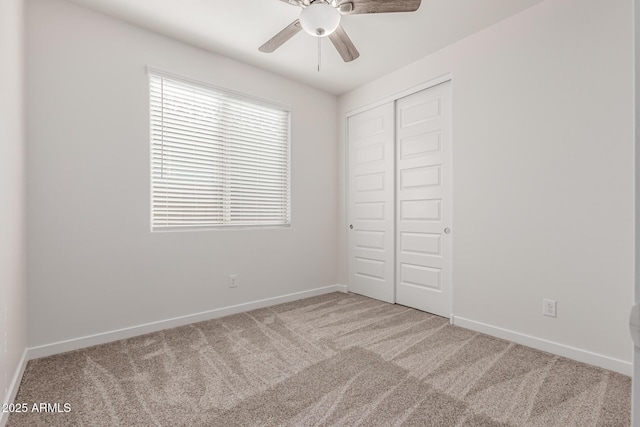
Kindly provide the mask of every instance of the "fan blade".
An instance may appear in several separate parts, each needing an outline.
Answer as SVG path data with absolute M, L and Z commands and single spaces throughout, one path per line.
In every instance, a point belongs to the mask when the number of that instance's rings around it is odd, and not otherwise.
M 260 45 L 259 51 L 266 53 L 271 53 L 287 41 L 296 34 L 302 29 L 300 23 L 298 19 L 297 19 L 286 27 L 265 43 L 261 47 Z
M 342 58 L 345 62 L 349 62 L 354 60 L 358 58 L 360 54 L 359 53 L 341 25 L 339 25 L 337 29 L 332 33 L 328 36 Z
M 359 14 L 380 13 L 407 12 L 416 11 L 420 6 L 422 0 L 349 0 L 339 3 L 338 8 L 343 15 Z

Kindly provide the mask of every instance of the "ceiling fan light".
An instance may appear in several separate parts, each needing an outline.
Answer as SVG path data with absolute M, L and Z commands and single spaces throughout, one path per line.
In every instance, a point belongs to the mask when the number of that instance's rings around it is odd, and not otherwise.
M 315 2 L 301 11 L 299 18 L 300 23 L 305 32 L 313 36 L 322 37 L 328 36 L 336 30 L 340 23 L 341 16 L 337 9 L 326 3 L 322 2 Z

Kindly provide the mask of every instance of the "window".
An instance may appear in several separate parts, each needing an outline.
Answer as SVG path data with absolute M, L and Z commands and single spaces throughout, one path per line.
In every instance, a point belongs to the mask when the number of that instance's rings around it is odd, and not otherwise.
M 288 225 L 290 221 L 289 170 L 289 110 L 270 105 L 231 93 L 150 72 L 151 173 L 151 230 L 196 228 Z

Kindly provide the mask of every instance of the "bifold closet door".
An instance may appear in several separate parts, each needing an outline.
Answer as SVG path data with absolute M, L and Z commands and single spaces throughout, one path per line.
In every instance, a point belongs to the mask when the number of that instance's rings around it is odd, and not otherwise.
M 396 258 L 396 302 L 445 317 L 450 317 L 452 310 L 452 259 L 451 234 L 452 203 L 450 86 L 447 82 L 400 99 L 396 103 Z
M 348 121 L 349 216 L 348 244 L 349 274 L 349 291 L 392 303 L 394 302 L 394 239 L 394 103 L 389 103 L 350 117 Z

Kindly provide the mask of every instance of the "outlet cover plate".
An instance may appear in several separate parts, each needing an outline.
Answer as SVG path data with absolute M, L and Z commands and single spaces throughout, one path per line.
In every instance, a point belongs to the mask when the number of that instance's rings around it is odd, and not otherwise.
M 542 314 L 546 316 L 553 317 L 557 317 L 557 311 L 556 313 L 557 305 L 557 301 L 549 299 L 543 299 L 543 307 Z

